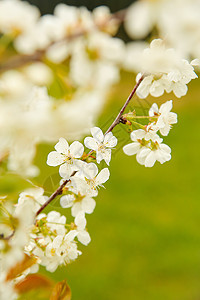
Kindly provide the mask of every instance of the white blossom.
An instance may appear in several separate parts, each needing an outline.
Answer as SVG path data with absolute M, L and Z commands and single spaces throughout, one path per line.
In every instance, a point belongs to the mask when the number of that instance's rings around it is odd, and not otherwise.
M 71 212 L 72 216 L 76 217 L 78 213 L 82 212 L 85 213 L 90 214 L 94 211 L 96 204 L 95 200 L 89 196 L 80 194 L 75 196 L 74 194 L 67 194 L 69 195 L 65 195 L 60 198 L 60 203 L 61 207 L 66 208 L 70 208 L 71 206 Z
M 177 115 L 178 114 L 171 112 L 172 106 L 172 100 L 170 100 L 160 106 L 159 110 L 158 107 L 159 106 L 155 103 L 152 105 L 149 111 L 149 116 L 152 117 L 156 116 L 158 118 L 156 122 L 155 123 L 155 127 L 157 127 L 157 128 L 163 136 L 167 136 L 171 128 L 171 125 L 177 123 Z
M 0 32 L 2 32 L 6 34 L 20 34 L 23 32 L 28 31 L 33 27 L 34 27 L 40 15 L 40 13 L 37 7 L 29 4 L 28 2 L 16 0 L 1 0 L 0 3 Z
M 144 50 L 138 58 L 138 67 L 140 64 L 140 71 L 147 74 L 143 80 L 137 90 L 137 95 L 141 98 L 145 98 L 150 94 L 155 97 L 161 96 L 165 91 L 168 93 L 173 91 L 176 96 L 179 97 L 184 96 L 187 92 L 187 84 L 193 79 L 197 78 L 197 76 L 192 65 L 186 60 L 179 57 L 173 49 L 166 49 L 164 42 L 160 39 L 156 39 L 151 42 L 150 47 Z M 139 73 L 136 78 L 137 82 L 141 77 L 141 73 Z
M 153 131 L 152 132 L 143 130 L 144 129 L 138 129 L 140 130 L 136 130 L 131 133 L 131 140 L 134 142 L 124 146 L 123 149 L 124 153 L 130 156 L 136 154 L 136 159 L 138 163 L 145 166 L 146 167 L 151 167 L 155 164 L 156 160 L 160 162 L 162 164 L 167 161 L 171 160 L 171 151 L 170 147 L 162 143 L 163 140 Z
M 117 144 L 117 138 L 113 136 L 112 132 L 110 132 L 104 136 L 104 135 L 101 129 L 97 127 L 93 127 L 91 130 L 91 135 L 92 133 L 93 138 L 89 137 L 86 137 L 84 141 L 84 143 L 86 147 L 95 151 L 96 151 L 96 159 L 97 163 L 100 163 L 104 159 L 108 166 L 109 165 L 111 158 L 111 148 L 115 147 Z
M 66 178 L 71 176 L 73 172 L 73 171 L 77 171 L 79 169 L 80 163 L 76 160 L 79 158 L 83 155 L 84 149 L 83 145 L 80 142 L 76 141 L 74 142 L 69 146 L 68 142 L 63 138 L 60 138 L 58 143 L 55 146 L 56 151 L 53 151 L 48 154 L 47 163 L 50 166 L 56 166 L 61 165 L 59 169 L 59 170 L 61 177 L 65 177 Z
M 87 163 L 89 164 L 84 164 L 81 171 L 77 172 L 71 179 L 71 185 L 70 189 L 75 193 L 78 194 L 78 193 L 92 197 L 94 196 L 94 197 L 98 195 L 98 187 L 103 186 L 103 182 L 104 183 L 109 179 L 110 173 L 107 167 L 103 169 L 98 173 L 98 168 L 95 163 Z
M 18 202 L 16 206 L 16 210 L 14 211 L 18 212 L 18 210 L 21 210 L 21 206 L 22 206 L 26 203 L 30 205 L 32 211 L 35 213 L 39 210 L 42 205 L 46 202 L 48 197 L 43 195 L 44 194 L 44 190 L 41 188 L 31 188 L 33 189 L 28 189 L 21 193 L 19 196 Z

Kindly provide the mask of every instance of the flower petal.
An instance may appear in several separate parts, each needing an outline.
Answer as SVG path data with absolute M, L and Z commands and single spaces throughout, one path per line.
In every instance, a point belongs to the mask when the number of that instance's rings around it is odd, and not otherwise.
M 64 163 L 65 159 L 63 155 L 55 151 L 53 151 L 49 153 L 47 159 L 47 165 L 52 166 L 57 166 L 63 163 Z
M 135 143 L 131 143 L 129 144 L 124 146 L 123 149 L 124 153 L 129 156 L 136 154 L 139 150 L 140 150 L 141 146 L 138 142 L 133 142 Z
M 91 214 L 94 210 L 96 205 L 96 201 L 93 198 L 89 197 L 85 197 L 82 201 L 82 207 L 84 212 L 88 214 Z
M 69 145 L 67 141 L 63 138 L 60 138 L 59 141 L 55 146 L 56 151 L 60 153 L 67 154 L 68 154 Z
M 80 242 L 84 245 L 86 246 L 90 243 L 91 239 L 91 238 L 88 232 L 84 230 L 85 231 L 80 231 L 77 236 L 77 237 L 79 241 Z
M 95 163 L 89 163 L 86 165 L 84 165 L 83 169 L 84 177 L 89 178 L 87 179 L 92 179 L 96 176 L 98 172 L 98 168 Z
M 86 137 L 84 140 L 84 143 L 87 148 L 91 149 L 96 151 L 98 148 L 98 144 L 96 140 L 94 138 L 90 137 Z
M 70 145 L 69 150 L 70 152 L 74 158 L 80 158 L 83 154 L 84 150 L 84 146 L 79 142 L 77 141 L 75 141 Z
M 96 184 L 99 185 L 103 184 L 104 183 L 109 179 L 110 173 L 109 169 L 108 168 L 104 168 L 104 170 L 103 168 L 97 176 L 96 179 Z
M 114 136 L 113 136 L 112 132 L 109 132 L 109 133 L 105 135 L 104 144 L 106 147 L 115 147 L 117 144 L 117 138 Z
M 102 130 L 98 127 L 95 127 L 91 128 L 91 133 L 93 137 L 98 143 L 102 143 L 104 139 L 104 136 Z

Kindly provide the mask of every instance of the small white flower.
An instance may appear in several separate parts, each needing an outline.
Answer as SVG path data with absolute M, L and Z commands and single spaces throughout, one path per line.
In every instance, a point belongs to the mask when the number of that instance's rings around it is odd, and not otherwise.
M 79 193 L 83 195 L 92 196 L 90 197 L 95 196 L 94 197 L 98 195 L 98 190 L 96 189 L 100 186 L 103 186 L 103 182 L 104 183 L 109 179 L 110 173 L 107 167 L 101 170 L 98 175 L 98 167 L 93 163 L 89 163 L 83 165 L 82 171 L 75 174 L 71 180 L 71 186 L 72 184 L 71 190 L 77 194 Z
M 139 164 L 144 165 L 146 166 L 144 167 L 151 167 L 155 164 L 156 160 L 160 162 L 162 164 L 167 161 L 171 160 L 171 151 L 170 147 L 164 144 L 162 144 L 162 139 L 157 135 L 155 131 L 147 131 L 140 129 L 136 130 L 131 133 L 131 138 L 133 142 L 123 147 L 123 149 L 124 153 L 130 156 L 136 154 L 136 159 Z
M 40 208 L 46 201 L 47 200 L 47 196 L 44 196 L 44 191 L 43 189 L 38 187 L 38 188 L 27 189 L 19 195 L 18 203 L 17 203 L 15 212 L 17 213 L 21 208 L 26 202 L 30 205 L 32 211 L 36 213 Z
M 96 157 L 97 163 L 100 163 L 104 159 L 108 166 L 109 165 L 111 158 L 111 148 L 115 147 L 117 144 L 117 138 L 110 132 L 104 136 L 104 135 L 101 129 L 97 127 L 93 127 L 91 130 L 91 133 L 93 137 L 86 137 L 84 141 L 84 143 L 86 147 L 95 151 L 96 151 Z
M 83 244 L 87 246 L 90 243 L 91 239 L 89 234 L 85 229 L 86 225 L 86 221 L 85 214 L 82 212 L 81 212 L 75 217 L 75 221 L 74 222 L 77 228 L 76 229 L 77 233 L 78 231 L 77 237 L 79 241 Z
M 89 196 L 79 194 L 76 199 L 75 195 L 65 195 L 60 198 L 60 201 L 61 207 L 66 208 L 72 207 L 71 212 L 72 216 L 76 217 L 78 213 L 82 212 L 85 213 L 90 214 L 94 211 L 96 204 L 95 200 Z
M 48 271 L 53 272 L 56 270 L 59 265 L 65 265 L 76 259 L 81 253 L 77 248 L 77 244 L 74 242 L 74 238 L 77 236 L 78 232 L 76 230 L 72 230 L 65 235 L 66 236 L 60 235 L 56 236 L 53 241 L 53 242 L 48 243 L 47 248 L 46 246 L 45 256 L 41 256 L 42 262 L 41 260 L 41 265 L 44 265 Z
M 154 116 L 158 117 L 157 121 L 155 125 L 160 132 L 163 136 L 167 136 L 171 128 L 171 124 L 176 124 L 177 122 L 177 114 L 172 112 L 171 113 L 172 105 L 172 100 L 170 100 L 160 106 L 160 109 L 158 109 L 158 107 L 156 103 L 153 104 L 149 111 L 149 115 L 150 117 L 154 117 Z
M 186 60 L 178 56 L 174 49 L 167 49 L 162 39 L 155 39 L 150 44 L 149 48 L 144 49 L 142 53 L 138 57 L 138 62 L 137 67 L 139 72 L 140 71 L 146 75 L 137 90 L 137 95 L 141 98 L 146 98 L 150 94 L 155 97 L 161 96 L 165 90 L 168 94 L 173 91 L 176 96 L 179 97 L 186 95 L 187 91 L 187 84 L 193 79 L 197 78 L 197 76 L 192 65 Z M 141 77 L 141 73 L 139 73 L 136 78 L 137 83 Z
M 50 166 L 56 166 L 61 165 L 59 169 L 59 174 L 60 172 L 61 177 L 68 178 L 70 177 L 73 172 L 78 170 L 80 166 L 81 162 L 81 161 L 76 160 L 79 158 L 83 155 L 84 149 L 83 145 L 80 142 L 76 141 L 74 142 L 69 146 L 68 142 L 63 138 L 60 138 L 58 143 L 55 146 L 56 151 L 53 151 L 48 154 L 47 163 Z

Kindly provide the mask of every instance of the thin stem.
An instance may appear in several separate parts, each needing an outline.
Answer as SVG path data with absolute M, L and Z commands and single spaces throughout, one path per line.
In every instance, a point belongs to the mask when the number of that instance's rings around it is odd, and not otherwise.
M 112 131 L 116 125 L 120 123 L 120 118 L 121 120 L 122 115 L 132 98 L 140 84 L 144 78 L 144 75 L 142 75 L 134 87 L 132 91 L 127 99 L 125 103 L 121 109 L 119 113 L 114 121 L 105 133 L 106 134 Z
M 54 200 L 58 195 L 62 194 L 62 191 L 65 186 L 69 181 L 70 183 L 70 179 L 68 179 L 64 181 L 61 186 L 58 187 L 58 188 L 49 198 L 40 208 L 37 212 L 36 214 L 36 218 L 44 209 L 45 207 L 46 209 L 46 206 Z M 76 173 L 76 171 L 74 171 L 70 177 L 74 176 Z

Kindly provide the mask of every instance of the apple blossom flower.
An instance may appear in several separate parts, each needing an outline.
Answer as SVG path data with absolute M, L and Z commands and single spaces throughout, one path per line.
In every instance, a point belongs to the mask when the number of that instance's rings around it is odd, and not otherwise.
M 59 169 L 59 174 L 60 172 L 61 177 L 69 178 L 73 172 L 78 170 L 81 162 L 81 161 L 76 160 L 79 158 L 83 155 L 84 149 L 83 145 L 80 142 L 76 141 L 74 142 L 69 146 L 68 142 L 63 138 L 60 138 L 58 143 L 55 146 L 56 151 L 53 151 L 48 154 L 47 163 L 50 166 L 56 166 L 61 165 Z
M 85 213 L 90 214 L 94 211 L 96 204 L 95 200 L 89 196 L 85 195 L 81 195 L 80 192 L 78 195 L 72 194 L 65 195 L 60 198 L 60 203 L 61 207 L 66 208 L 70 208 L 71 206 L 71 212 L 72 216 L 76 217 L 78 213 L 82 212 Z
M 145 73 L 145 76 L 143 80 L 137 90 L 137 95 L 141 98 L 146 98 L 150 94 L 155 97 L 161 96 L 165 91 L 168 93 L 173 91 L 176 96 L 179 97 L 184 96 L 187 92 L 187 84 L 193 79 L 197 78 L 194 68 L 187 60 L 180 58 L 174 50 L 175 49 L 167 49 L 162 39 L 156 39 L 151 42 L 150 47 L 144 50 L 138 57 L 138 69 L 140 67 L 140 72 Z M 139 72 L 135 80 L 138 82 L 142 75 Z
M 157 121 L 155 123 L 155 127 L 157 127 L 157 128 L 163 136 L 167 136 L 171 128 L 171 124 L 176 124 L 177 122 L 177 114 L 172 112 L 171 113 L 172 105 L 172 100 L 170 100 L 160 106 L 160 109 L 158 109 L 158 105 L 155 103 L 152 105 L 149 111 L 149 115 L 150 117 L 154 117 L 154 116 L 158 117 Z
M 165 144 L 162 144 L 163 139 L 160 138 L 155 132 L 156 131 L 149 132 L 142 129 L 138 129 L 140 130 L 136 130 L 131 133 L 131 139 L 134 142 L 124 146 L 123 149 L 124 153 L 130 156 L 136 154 L 136 159 L 138 163 L 145 166 L 146 167 L 151 167 L 156 163 L 154 162 L 158 161 L 162 164 L 167 161 L 171 160 L 171 151 L 170 147 Z
M 54 238 L 53 241 L 47 244 L 44 254 L 45 255 L 40 258 L 41 260 L 41 265 L 45 266 L 48 271 L 53 272 L 56 270 L 59 265 L 64 265 L 68 264 L 77 258 L 81 253 L 82 252 L 77 249 L 77 245 L 74 240 L 78 233 L 77 234 L 76 230 L 71 230 L 65 235 L 59 235 Z
M 48 198 L 48 197 L 43 195 L 44 193 L 44 192 L 43 188 L 39 188 L 39 187 L 37 188 L 27 189 L 19 195 L 18 203 L 17 203 L 15 212 L 19 212 L 17 211 L 22 208 L 21 207 L 26 201 L 30 206 L 32 211 L 35 213 L 39 210 L 41 206 L 45 203 Z
M 117 138 L 110 132 L 104 136 L 104 135 L 101 129 L 97 127 L 93 127 L 91 130 L 91 133 L 93 137 L 86 137 L 84 141 L 84 143 L 86 147 L 95 151 L 96 151 L 96 159 L 97 163 L 100 163 L 104 159 L 108 166 L 109 165 L 111 158 L 111 148 L 115 147 L 117 144 Z
M 109 178 L 110 174 L 110 173 L 107 167 L 101 170 L 98 175 L 98 168 L 95 163 L 86 163 L 88 164 L 84 164 L 81 170 L 82 171 L 77 172 L 71 179 L 71 185 L 70 190 L 75 193 L 77 194 L 86 195 L 90 197 L 94 197 L 98 195 L 98 187 L 103 185 Z

